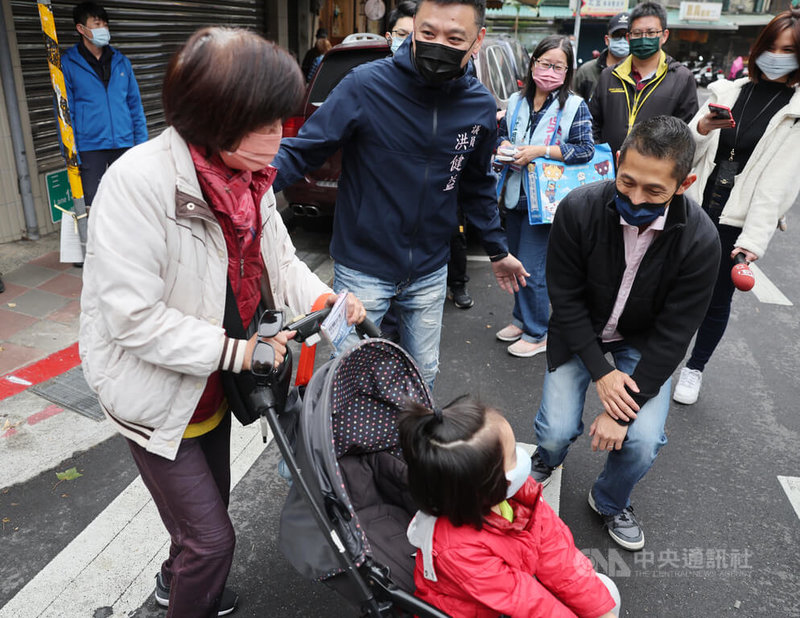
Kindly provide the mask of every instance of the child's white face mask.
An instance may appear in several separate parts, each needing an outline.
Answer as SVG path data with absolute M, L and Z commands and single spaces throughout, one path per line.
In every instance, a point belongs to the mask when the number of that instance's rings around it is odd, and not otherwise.
M 511 498 L 523 486 L 529 475 L 531 470 L 531 459 L 527 452 L 517 444 L 516 449 L 516 464 L 514 468 L 506 472 L 506 477 L 510 484 L 507 489 L 506 498 Z

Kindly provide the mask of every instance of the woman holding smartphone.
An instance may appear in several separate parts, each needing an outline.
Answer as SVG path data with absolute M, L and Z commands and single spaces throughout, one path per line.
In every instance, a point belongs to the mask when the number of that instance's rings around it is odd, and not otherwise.
M 717 226 L 722 247 L 722 259 L 710 307 L 698 332 L 690 359 L 682 370 L 673 398 L 677 403 L 694 404 L 698 397 L 704 368 L 722 337 L 728 321 L 734 288 L 730 273 L 736 256 L 741 253 L 749 263 L 761 258 L 782 217 L 794 202 L 800 189 L 796 177 L 800 162 L 800 8 L 779 13 L 761 32 L 751 50 L 749 61 L 749 77 L 733 81 L 718 81 L 710 86 L 711 98 L 690 123 L 697 143 L 694 165 L 698 180 L 686 193 L 699 201 Z

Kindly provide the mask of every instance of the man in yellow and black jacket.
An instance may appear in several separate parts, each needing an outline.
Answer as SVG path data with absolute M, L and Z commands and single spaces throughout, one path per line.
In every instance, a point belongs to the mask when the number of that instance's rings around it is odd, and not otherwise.
M 655 2 L 645 2 L 636 6 L 630 14 L 628 36 L 631 54 L 616 66 L 606 68 L 601 74 L 589 106 L 593 119 L 593 132 L 596 143 L 608 142 L 613 151 L 617 151 L 635 123 L 660 115 L 669 115 L 679 118 L 688 123 L 698 110 L 696 84 L 691 71 L 669 56 L 661 49 L 669 35 L 666 12 L 662 5 Z

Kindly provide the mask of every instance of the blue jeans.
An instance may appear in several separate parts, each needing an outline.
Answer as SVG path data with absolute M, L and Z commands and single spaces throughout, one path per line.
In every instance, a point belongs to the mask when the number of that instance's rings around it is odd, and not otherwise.
M 611 515 L 619 513 L 630 505 L 630 496 L 635 486 L 650 469 L 659 451 L 667 442 L 664 428 L 669 409 L 671 377 L 661 387 L 657 395 L 645 403 L 637 414 L 637 419 L 631 423 L 621 449 L 609 452 L 604 469 L 595 482 L 592 491 L 597 508 L 602 513 Z M 592 378 L 581 360 L 575 355 L 571 360 L 545 375 L 542 401 L 535 420 L 540 455 L 544 463 L 552 467 L 560 465 L 566 457 L 569 447 L 583 432 L 584 427 L 582 419 L 586 392 Z M 605 350 L 611 352 L 617 369 L 631 375 L 642 356 L 639 351 L 624 342 L 603 345 Z
M 366 309 L 367 317 L 379 326 L 391 302 L 397 314 L 401 345 L 414 359 L 420 368 L 423 377 L 431 390 L 438 370 L 442 315 L 447 289 L 447 265 L 416 279 L 396 282 L 383 279 L 335 263 L 334 268 L 334 289 L 337 293 L 346 289 L 360 299 Z M 356 340 L 348 338 L 341 347 L 349 347 Z
M 525 287 L 521 287 L 514 295 L 513 324 L 524 331 L 521 339 L 533 343 L 538 343 L 546 338 L 550 309 L 545 276 L 546 254 L 550 225 L 529 225 L 527 209 L 518 208 L 506 211 L 506 229 L 510 253 L 519 259 L 530 274 Z

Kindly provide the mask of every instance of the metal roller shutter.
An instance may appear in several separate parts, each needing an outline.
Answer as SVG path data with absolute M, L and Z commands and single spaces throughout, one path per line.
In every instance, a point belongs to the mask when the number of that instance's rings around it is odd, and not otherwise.
M 109 15 L 113 46 L 117 47 L 131 60 L 140 89 L 150 135 L 155 135 L 165 127 L 161 101 L 161 87 L 165 70 L 172 53 L 198 28 L 211 25 L 246 27 L 261 33 L 265 31 L 264 0 L 229 0 L 223 3 L 204 0 L 191 0 L 167 2 L 148 0 L 101 1 Z M 14 21 L 38 169 L 42 172 L 62 168 L 64 164 L 60 153 L 57 128 L 52 109 L 52 94 L 36 0 L 11 0 Z M 62 53 L 78 41 L 72 20 L 72 10 L 77 2 L 61 2 L 54 0 L 53 6 L 60 46 Z

